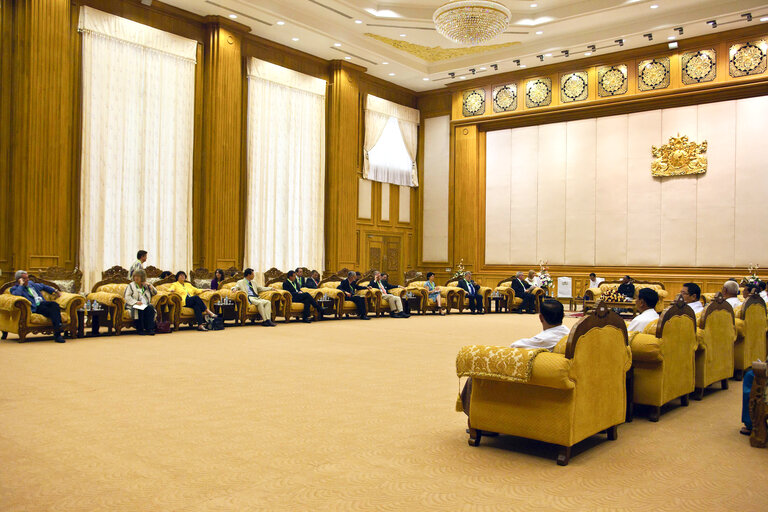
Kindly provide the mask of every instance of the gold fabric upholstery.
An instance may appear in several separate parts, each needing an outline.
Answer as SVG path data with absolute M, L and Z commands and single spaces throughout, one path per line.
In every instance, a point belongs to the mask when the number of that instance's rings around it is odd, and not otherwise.
M 133 319 L 130 313 L 126 308 L 125 291 L 130 281 L 119 276 L 115 276 L 95 285 L 92 292 L 87 295 L 87 300 L 98 302 L 107 312 L 107 323 L 106 327 L 113 328 L 117 335 L 121 334 L 122 330 L 133 325 Z M 171 308 L 168 304 L 170 292 L 158 289 L 158 293 L 151 298 L 151 304 L 156 310 L 157 318 L 172 318 Z
M 470 345 L 462 348 L 457 356 L 456 365 L 458 377 L 484 378 L 506 382 L 528 382 L 531 376 L 534 360 L 540 353 L 548 351 L 544 349 L 533 349 L 478 345 Z
M 10 288 L 16 283 L 7 283 L 3 288 L 3 292 L 0 296 L 0 331 L 2 331 L 2 339 L 6 339 L 8 333 L 17 334 L 20 342 L 25 342 L 28 334 L 39 333 L 48 334 L 53 332 L 50 320 L 39 314 L 32 313 L 31 304 L 27 299 L 10 294 Z M 56 302 L 61 309 L 62 325 L 62 332 L 68 332 L 72 338 L 77 338 L 78 321 L 77 310 L 84 306 L 85 300 L 82 296 L 71 293 L 63 292 L 55 299 L 46 292 L 42 292 L 43 300 Z M 56 287 L 54 283 L 44 282 L 50 286 Z
M 765 303 L 759 295 L 752 295 L 736 312 L 736 326 L 737 336 L 734 348 L 734 369 L 742 373 L 751 367 L 753 360 L 766 361 L 766 331 L 768 327 Z
M 729 304 L 725 302 L 725 307 L 701 315 L 697 332 L 698 347 L 695 358 L 695 387 L 703 389 L 713 383 L 726 380 L 734 374 L 734 344 L 736 336 L 733 313 Z M 711 302 L 707 308 L 717 307 L 717 302 Z

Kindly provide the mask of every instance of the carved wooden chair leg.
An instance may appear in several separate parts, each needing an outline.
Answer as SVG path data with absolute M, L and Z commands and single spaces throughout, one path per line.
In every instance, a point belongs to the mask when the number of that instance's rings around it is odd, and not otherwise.
M 680 399 L 681 406 L 687 407 L 688 405 L 689 407 L 689 397 L 687 394 L 681 396 Z
M 700 401 L 703 399 L 704 392 L 704 388 L 695 388 L 694 392 L 691 394 L 691 398 L 695 400 Z
M 480 431 L 476 429 L 469 427 L 469 435 L 468 444 L 474 447 L 479 446 L 482 435 Z
M 608 440 L 614 441 L 617 440 L 618 432 L 618 425 L 615 425 L 607 429 L 607 436 Z
M 736 369 L 734 372 L 733 379 L 736 381 L 742 381 L 743 379 L 744 374 L 744 370 Z
M 557 465 L 564 466 L 568 465 L 571 454 L 571 446 L 561 446 L 557 458 Z
M 729 387 L 728 381 L 727 379 L 723 379 L 722 381 L 721 379 L 721 387 L 723 390 L 727 390 Z
M 655 406 L 651 408 L 651 412 L 649 416 L 649 420 L 653 422 L 658 422 L 661 412 L 661 407 L 657 406 Z

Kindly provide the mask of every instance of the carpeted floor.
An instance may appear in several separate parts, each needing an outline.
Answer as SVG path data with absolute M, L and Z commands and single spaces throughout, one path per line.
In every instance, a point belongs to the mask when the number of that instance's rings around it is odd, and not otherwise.
M 689 407 L 669 406 L 656 425 L 641 417 L 620 427 L 616 443 L 598 435 L 578 445 L 568 467 L 556 466 L 553 446 L 510 437 L 484 438 L 480 448 L 468 447 L 465 415 L 453 411 L 459 382 L 455 375 L 455 355 L 461 345 L 477 343 L 501 344 L 539 331 L 535 315 L 494 315 L 391 319 L 328 321 L 318 325 L 282 324 L 275 328 L 243 327 L 210 333 L 187 332 L 151 337 L 127 336 L 78 340 L 59 345 L 47 341 L 23 344 L 0 342 L 0 510 L 41 511 L 403 510 L 488 511 L 616 510 L 759 511 L 768 504 L 768 450 L 751 448 L 746 437 L 740 435 L 741 384 L 732 382 L 729 391 L 714 391 Z

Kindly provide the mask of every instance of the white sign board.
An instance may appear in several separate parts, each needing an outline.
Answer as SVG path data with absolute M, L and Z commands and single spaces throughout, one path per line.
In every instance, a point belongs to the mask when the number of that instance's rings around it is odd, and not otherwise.
M 558 277 L 557 282 L 557 298 L 572 298 L 572 279 L 569 277 Z

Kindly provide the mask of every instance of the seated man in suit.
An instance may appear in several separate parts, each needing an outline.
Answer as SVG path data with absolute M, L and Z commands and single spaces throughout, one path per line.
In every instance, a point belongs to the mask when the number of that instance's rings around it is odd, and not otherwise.
M 274 290 L 273 288 L 267 287 L 261 287 L 252 283 L 255 276 L 253 269 L 247 268 L 244 272 L 244 278 L 238 281 L 233 288 L 244 292 L 247 294 L 249 302 L 257 307 L 259 314 L 263 321 L 260 325 L 265 326 L 276 326 L 271 317 L 272 306 L 271 301 L 260 298 L 259 293 Z
M 398 296 L 389 293 L 389 288 L 387 288 L 383 285 L 382 274 L 378 271 L 374 271 L 374 277 L 372 286 L 380 290 L 382 294 L 382 299 L 388 303 L 390 310 L 390 316 L 394 318 L 407 318 L 411 315 L 405 313 L 402 299 Z
M 303 273 L 303 268 L 299 267 L 298 266 L 295 270 L 296 276 L 296 282 L 299 288 L 300 289 L 306 286 L 305 285 L 306 278 Z
M 511 286 L 515 292 L 515 296 L 524 300 L 518 311 L 520 314 L 524 310 L 529 313 L 535 314 L 535 296 L 531 292 L 536 287 L 527 285 L 523 279 L 524 275 L 522 271 L 518 271 L 515 278 L 511 281 Z
M 302 321 L 306 323 L 311 323 L 312 320 L 309 318 L 310 312 L 310 307 L 314 307 L 315 311 L 321 313 L 321 307 L 311 295 L 305 292 L 300 292 L 301 288 L 297 282 L 297 277 L 295 271 L 289 270 L 287 274 L 287 278 L 283 285 L 283 290 L 288 291 L 291 295 L 293 302 L 302 303 L 304 304 L 304 308 L 302 317 Z M 322 320 L 322 314 L 320 314 L 317 319 Z
M 405 288 L 400 285 L 393 285 L 388 282 L 388 277 L 389 277 L 387 273 L 381 273 L 381 283 L 384 288 L 388 291 L 395 288 Z M 407 299 L 403 303 L 403 311 L 406 317 L 410 317 L 410 305 Z
M 739 284 L 734 280 L 729 280 L 724 283 L 722 290 L 722 294 L 726 301 L 732 306 L 733 310 L 742 304 L 738 297 L 739 293 Z
M 466 272 L 462 278 L 458 280 L 458 286 L 467 292 L 467 297 L 469 301 L 469 306 L 472 314 L 483 314 L 483 298 L 479 293 L 479 285 L 472 280 L 471 272 Z
M 625 275 L 622 281 L 617 290 L 618 293 L 621 294 L 630 299 L 634 298 L 635 288 L 629 275 Z
M 350 271 L 347 278 L 339 284 L 338 288 L 344 292 L 345 297 L 344 301 L 351 301 L 355 303 L 358 313 L 360 319 L 368 320 L 370 319 L 367 315 L 367 310 L 365 298 L 360 296 L 355 295 L 358 290 L 364 290 L 367 288 L 355 284 L 356 280 L 356 273 Z
M 658 293 L 654 290 L 650 288 L 643 288 L 638 292 L 638 296 L 636 300 L 636 308 L 639 313 L 627 326 L 627 331 L 635 331 L 642 332 L 649 323 L 659 318 L 659 314 L 654 310 L 659 299 Z
M 533 337 L 520 339 L 510 344 L 511 348 L 532 349 L 539 349 L 543 348 L 547 350 L 552 351 L 559 341 L 564 337 L 569 335 L 570 331 L 567 326 L 562 325 L 564 314 L 564 307 L 559 301 L 552 299 L 543 300 L 540 308 L 539 319 L 542 325 L 542 331 Z M 472 379 L 468 378 L 466 383 L 461 393 L 461 399 L 464 412 L 469 416 L 469 400 L 471 395 L 472 383 Z
M 303 287 L 310 289 L 315 289 L 319 288 L 320 276 L 317 271 L 312 271 L 309 277 L 305 279 L 304 284 L 303 282 Z
M 46 301 L 41 292 L 46 292 L 55 297 L 59 296 L 59 292 L 53 288 L 44 284 L 36 283 L 29 280 L 28 272 L 20 270 L 15 273 L 15 279 L 17 284 L 10 288 L 11 294 L 25 298 L 31 303 L 31 309 L 32 313 L 37 313 L 49 319 L 53 328 L 54 334 L 54 341 L 57 343 L 66 343 L 61 333 L 61 325 L 62 323 L 60 305 L 54 301 Z
M 704 306 L 701 301 L 701 291 L 699 286 L 695 283 L 689 282 L 691 283 L 684 283 L 680 293 L 684 300 L 693 310 L 696 316 L 704 310 Z

